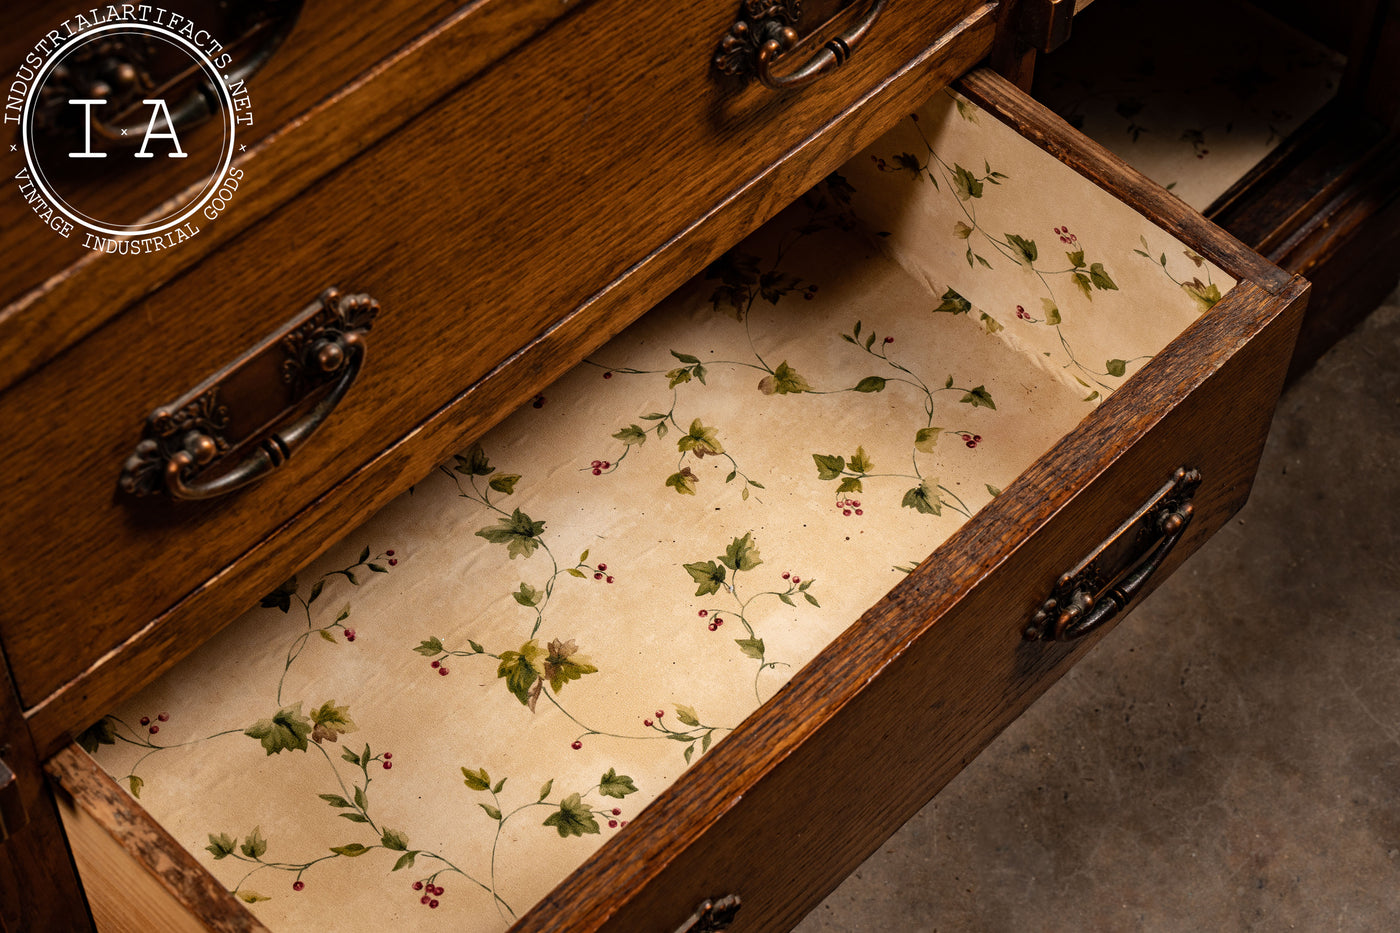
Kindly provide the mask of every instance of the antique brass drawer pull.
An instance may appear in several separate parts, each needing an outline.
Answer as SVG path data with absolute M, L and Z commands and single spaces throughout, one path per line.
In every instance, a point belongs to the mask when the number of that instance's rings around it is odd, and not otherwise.
M 1200 472 L 1180 467 L 1144 507 L 1111 534 L 1089 557 L 1058 579 L 1053 593 L 1040 606 L 1025 629 L 1024 638 L 1064 641 L 1082 637 L 1110 622 L 1131 603 L 1180 540 L 1195 513 L 1191 498 L 1201 481 Z
M 845 63 L 863 40 L 886 5 L 888 0 L 873 0 L 864 15 L 848 29 L 825 43 L 820 51 L 800 67 L 781 75 L 774 73 L 774 67 L 800 40 L 796 28 L 801 18 L 801 0 L 745 0 L 740 17 L 721 42 L 714 59 L 716 67 L 724 74 L 739 75 L 755 74 L 764 85 L 775 90 L 796 89 L 807 85 Z
M 144 138 L 152 113 L 142 102 L 153 97 L 167 99 L 171 125 L 179 133 L 205 122 L 217 111 L 217 97 L 211 78 L 200 68 L 181 61 L 175 74 L 160 45 L 137 33 L 116 33 L 112 37 L 83 45 L 56 68 L 34 117 L 36 130 L 54 142 L 89 139 L 96 152 L 135 148 Z M 223 22 L 211 22 L 208 28 L 215 35 L 232 37 L 220 51 L 229 55 L 232 62 L 221 71 L 231 87 L 245 81 L 268 61 L 291 32 L 305 0 L 227 0 L 219 5 Z M 106 107 L 72 107 L 69 102 L 80 99 L 102 100 Z M 115 117 L 105 118 L 99 114 L 115 111 Z
M 157 408 L 147 419 L 145 435 L 123 465 L 119 485 L 124 492 L 141 498 L 164 491 L 178 499 L 211 499 L 245 486 L 287 462 L 297 446 L 318 429 L 347 393 L 361 369 L 365 355 L 364 337 L 379 309 L 376 301 L 366 295 L 345 295 L 331 287 L 294 319 L 286 330 L 267 341 L 176 402 Z M 288 408 L 304 408 L 309 396 L 330 381 L 331 389 L 289 424 L 263 433 L 267 425 L 281 420 Z M 235 466 L 210 477 L 205 469 L 238 451 L 247 451 Z
M 704 901 L 691 917 L 678 928 L 674 933 L 720 933 L 728 928 L 733 921 L 741 905 L 741 899 L 736 895 L 728 895 L 721 898 Z

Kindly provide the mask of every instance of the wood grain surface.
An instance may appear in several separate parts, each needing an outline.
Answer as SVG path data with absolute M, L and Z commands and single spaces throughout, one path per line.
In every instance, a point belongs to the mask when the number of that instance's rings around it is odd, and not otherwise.
M 473 0 L 381 61 L 358 63 L 365 68 L 322 100 L 304 99 L 305 109 L 235 158 L 234 166 L 246 170 L 235 209 L 226 211 L 182 247 L 114 264 L 110 258 L 91 252 L 0 309 L 0 390 L 19 381 L 48 360 L 245 231 L 256 227 L 270 212 L 349 159 L 366 150 L 552 24 L 582 7 L 548 0 Z M 275 73 L 263 72 L 259 85 Z
M 678 27 L 643 45 L 616 29 L 621 0 L 610 0 L 582 10 L 374 149 L 355 159 L 213 257 L 98 331 L 0 398 L 0 434 L 29 439 L 4 455 L 6 473 L 25 479 L 0 493 L 14 532 L 28 542 L 25 573 L 13 574 L 0 627 L 21 695 L 31 706 L 87 667 L 378 452 L 386 441 L 429 416 L 634 263 L 669 240 L 953 28 L 976 0 L 937 5 L 930 14 L 908 5 L 888 9 L 860 54 L 831 79 L 788 96 L 717 80 L 709 58 L 734 16 L 728 1 L 701 0 L 677 7 Z M 115 474 L 134 446 L 147 413 L 174 400 L 257 342 L 329 285 L 374 296 L 383 308 L 368 340 L 368 359 L 347 400 L 281 470 L 243 492 L 211 503 L 130 502 L 114 493 Z M 63 616 L 71 648 L 52 652 L 47 616 Z M 192 340 L 189 310 L 215 302 L 219 312 L 203 317 Z M 64 517 L 71 534 L 43 535 L 56 514 Z M 632 90 L 644 74 L 649 94 Z M 33 432 L 35 416 L 52 428 Z
M 426 473 L 446 455 L 483 432 L 757 226 L 899 120 L 908 111 L 975 62 L 990 48 L 994 6 L 978 5 L 966 19 L 929 43 L 901 65 L 885 65 L 883 78 L 860 77 L 865 91 L 797 136 L 767 164 L 753 168 L 712 206 L 687 217 L 676 216 L 673 232 L 602 284 L 571 312 L 533 336 L 516 334 L 522 348 L 405 434 L 394 434 L 394 418 L 374 441 L 379 454 L 339 484 L 316 492 L 300 512 L 285 510 L 270 531 L 248 537 L 247 551 L 230 553 L 207 581 L 148 623 L 135 613 L 126 616 L 125 638 L 112 638 L 86 669 L 68 664 L 70 679 L 28 711 L 37 742 L 50 753 L 106 710 L 114 699 L 140 687 L 226 624 L 284 577 Z M 412 372 L 424 384 L 447 378 L 453 359 L 430 357 Z M 241 498 L 235 510 L 250 521 L 264 521 L 267 517 L 248 514 L 270 499 Z M 378 323 L 370 338 L 370 355 L 381 352 L 383 331 Z
M 148 931 L 209 931 L 213 933 L 266 933 L 266 928 L 189 853 L 80 748 L 72 744 L 51 759 L 45 767 L 59 787 L 60 806 L 98 928 L 104 933 L 144 933 Z
M 743 900 L 732 933 L 788 929 L 944 785 L 1100 636 L 1067 645 L 1023 642 L 1020 630 L 1055 580 L 1155 491 L 1179 465 L 1197 466 L 1204 475 L 1191 527 L 1164 567 L 1167 574 L 1242 506 L 1252 481 L 1309 286 L 1296 278 L 1276 296 L 1244 282 L 966 525 L 787 685 L 521 920 L 516 932 L 676 929 L 703 900 L 736 893 Z

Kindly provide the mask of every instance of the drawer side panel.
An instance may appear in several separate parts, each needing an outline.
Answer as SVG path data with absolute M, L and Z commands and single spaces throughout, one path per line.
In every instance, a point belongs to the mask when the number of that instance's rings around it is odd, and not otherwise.
M 1246 282 L 1119 392 L 1057 450 L 1048 455 L 929 559 L 727 741 L 726 756 L 697 763 L 647 813 L 521 921 L 521 931 L 557 929 L 558 917 L 581 918 L 577 930 L 627 930 L 678 925 L 705 899 L 736 893 L 745 901 L 732 930 L 786 929 L 797 921 L 934 794 L 1097 639 L 1065 646 L 1025 643 L 1020 630 L 1058 576 L 1089 551 L 1181 464 L 1195 465 L 1205 475 L 1191 529 L 1163 568 L 1168 573 L 1234 514 L 1248 494 L 1306 297 L 1306 284 L 1298 279 L 1276 299 Z

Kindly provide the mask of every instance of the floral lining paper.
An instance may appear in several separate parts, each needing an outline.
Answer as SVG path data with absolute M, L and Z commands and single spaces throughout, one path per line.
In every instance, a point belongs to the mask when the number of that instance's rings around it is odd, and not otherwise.
M 80 738 L 99 763 L 272 930 L 503 930 L 640 813 L 695 759 L 723 750 L 723 738 L 910 570 L 1235 283 L 1223 272 L 974 105 L 946 92 L 475 444 L 421 482 Z

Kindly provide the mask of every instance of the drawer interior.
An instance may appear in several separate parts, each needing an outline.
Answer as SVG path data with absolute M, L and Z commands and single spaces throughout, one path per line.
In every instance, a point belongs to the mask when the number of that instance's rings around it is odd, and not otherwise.
M 405 494 L 80 738 L 100 766 L 270 929 L 318 929 L 332 915 L 351 928 L 504 929 L 614 837 L 604 859 L 647 822 L 666 824 L 666 807 L 645 808 L 697 762 L 726 754 L 725 736 L 813 669 L 808 664 L 981 510 L 992 510 L 1025 472 L 1238 284 L 1226 271 L 963 96 L 946 91 L 482 439 Z

